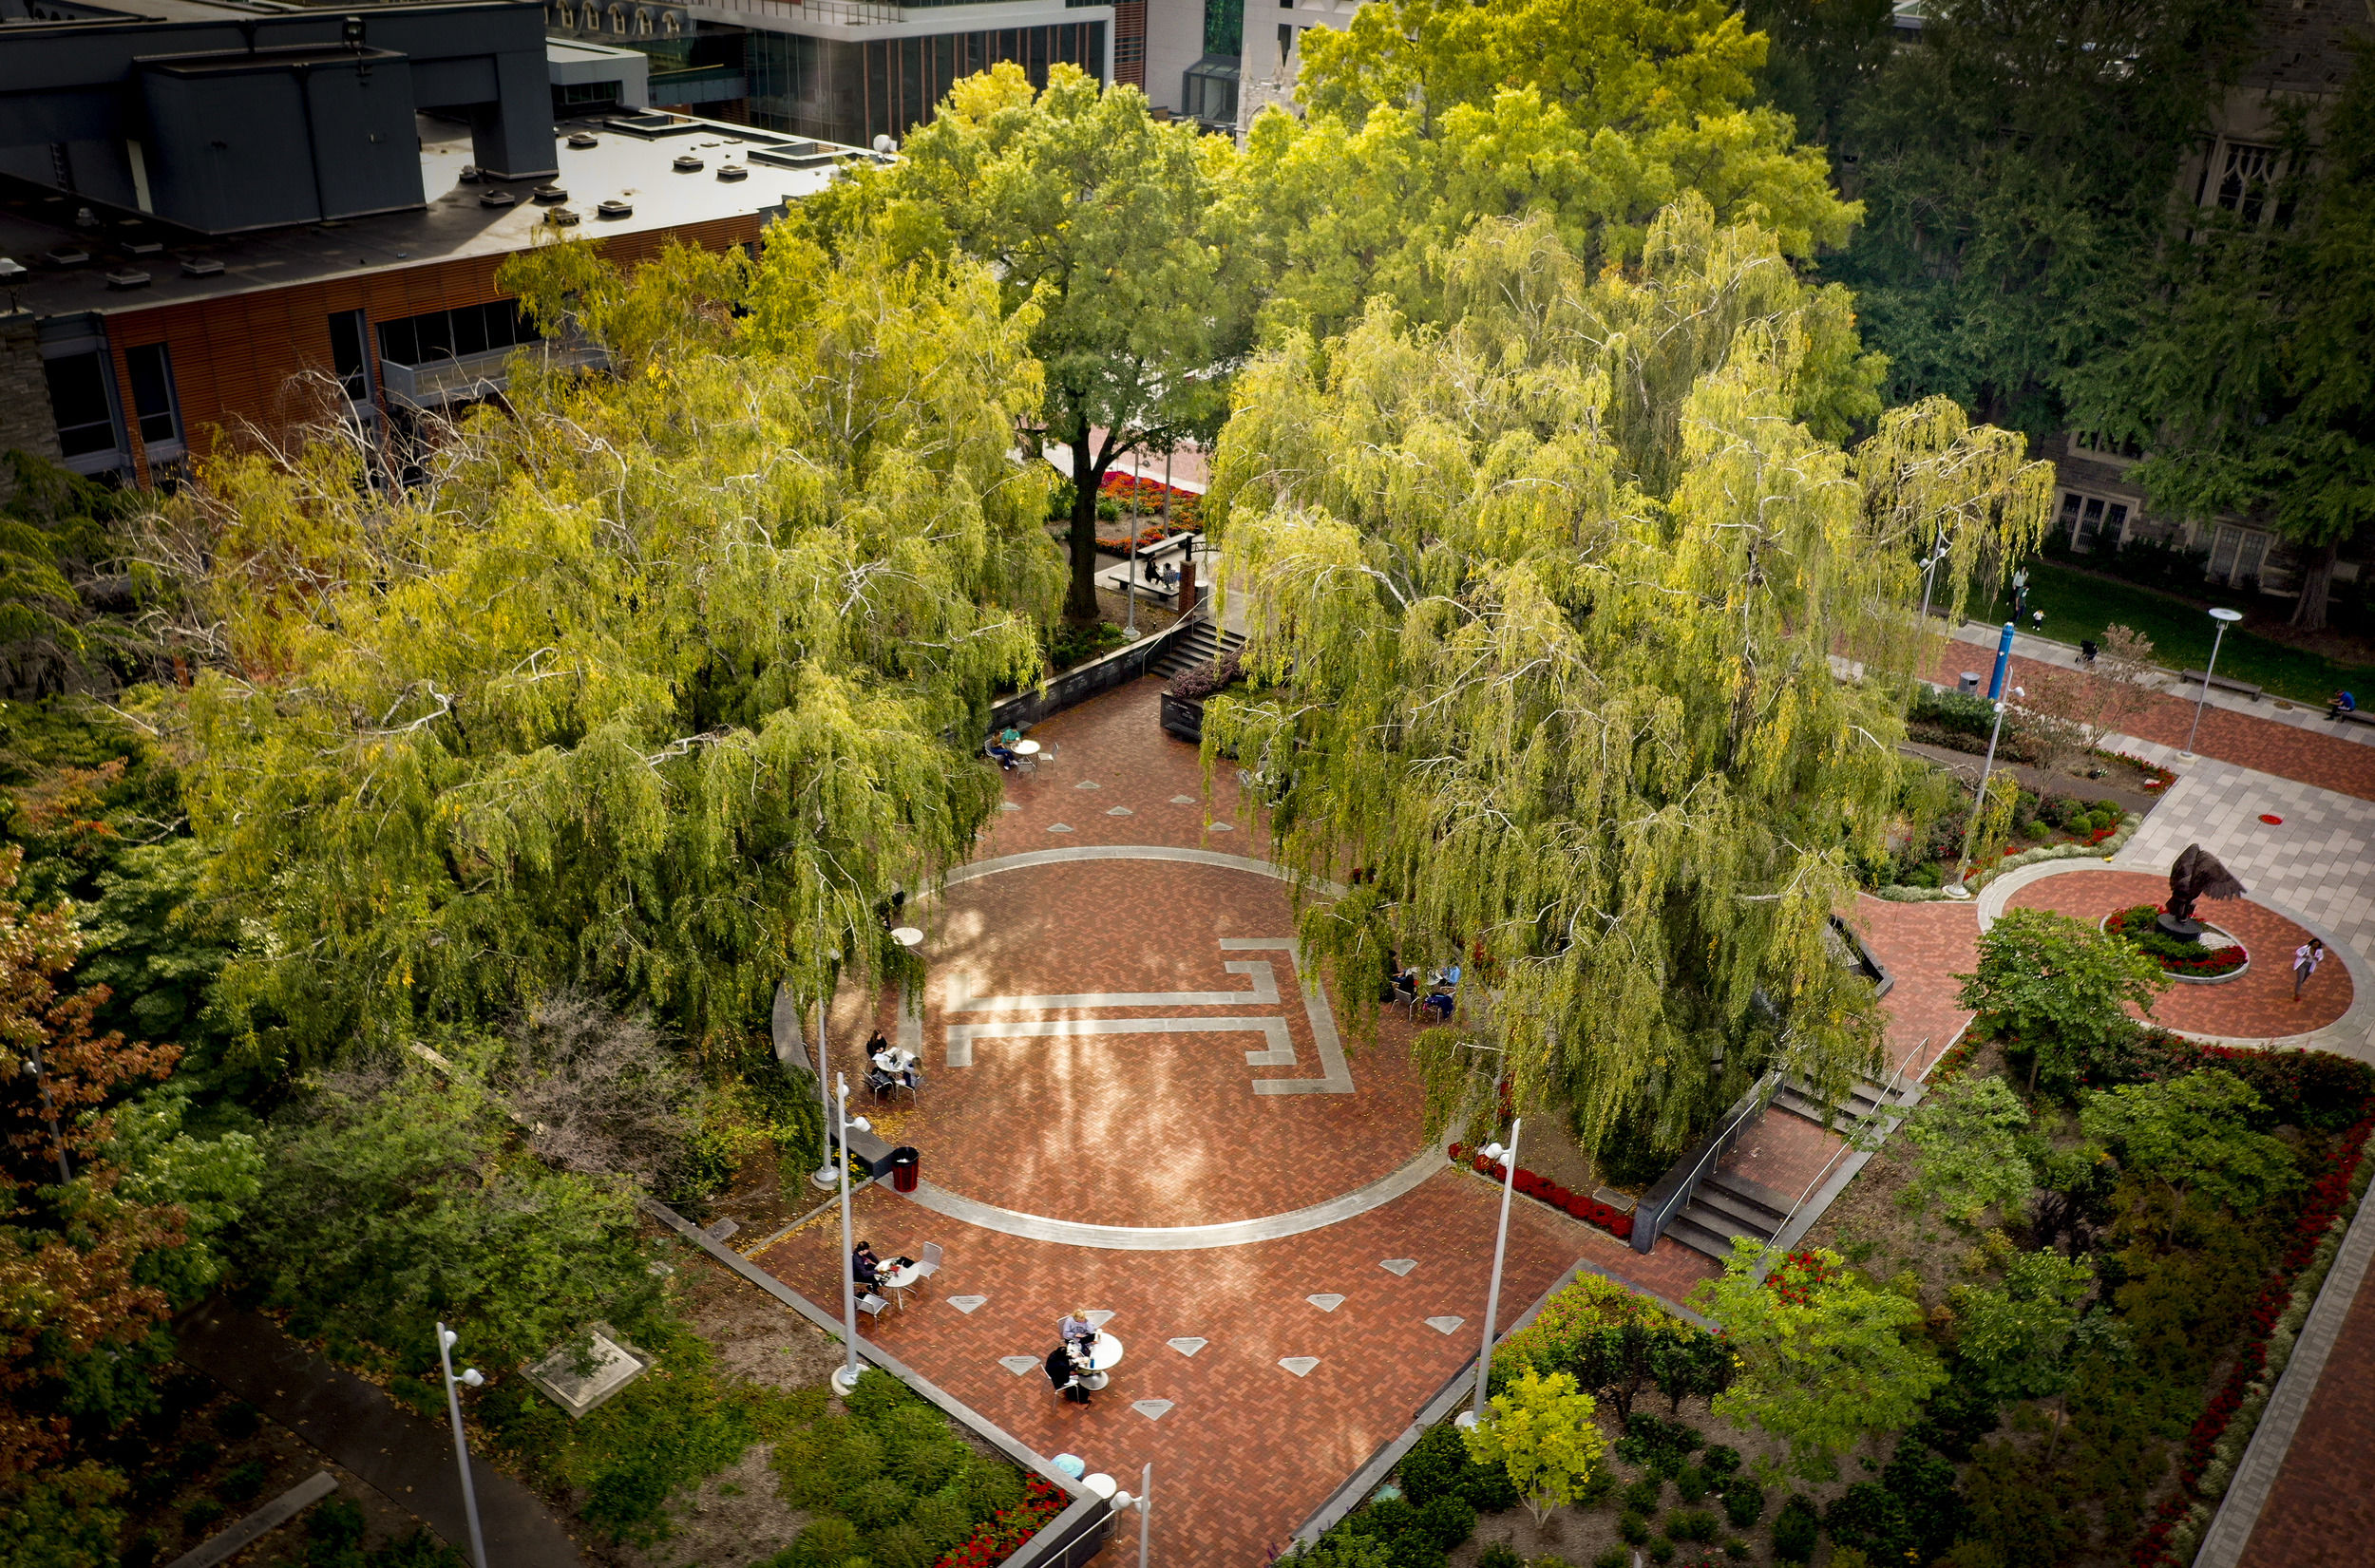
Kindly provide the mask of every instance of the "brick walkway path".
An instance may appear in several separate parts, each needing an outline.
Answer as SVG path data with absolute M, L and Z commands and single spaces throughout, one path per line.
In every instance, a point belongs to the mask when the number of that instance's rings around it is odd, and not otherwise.
M 2367 800 L 2375 800 L 2375 749 L 2342 739 L 2213 707 L 2204 708 L 2194 747 L 2198 754 Z M 2168 696 L 2152 696 L 2128 725 L 2128 731 L 2139 739 L 2182 747 L 2194 720 L 2194 704 Z M 1952 689 L 1962 671 L 1977 670 L 1984 689 L 1992 662 L 1990 652 L 1959 644 L 1945 645 L 1931 666 L 1931 679 Z M 2011 684 L 2024 684 L 2049 666 L 2014 654 Z
M 1266 843 L 1229 774 L 1214 779 L 1209 826 L 1198 754 L 1157 729 L 1158 683 L 1149 679 L 1058 715 L 1031 731 L 1052 753 L 1034 771 L 1006 776 L 1006 808 L 978 844 L 973 874 L 915 912 L 929 973 L 920 1022 L 927 1089 L 886 1128 L 922 1150 L 928 1182 L 1026 1219 L 1137 1227 L 1206 1225 L 1262 1219 L 1326 1202 L 1390 1175 L 1419 1152 L 1421 1096 L 1405 1053 L 1410 1026 L 1390 1010 L 1370 1048 L 1358 1043 L 1353 1001 L 1331 1003 L 1352 1092 L 1257 1093 L 1260 1084 L 1323 1077 L 1320 1012 L 1302 995 L 1293 950 L 1244 945 L 1293 936 L 1289 888 L 1257 870 L 1149 858 L 1073 859 L 1004 870 L 984 864 L 1020 854 L 1144 846 L 1259 858 Z M 957 1221 L 878 1188 L 860 1197 L 858 1229 L 886 1255 L 943 1245 L 946 1268 L 909 1306 L 865 1327 L 910 1364 L 1043 1454 L 1071 1451 L 1117 1477 L 1157 1464 L 1156 1549 L 1166 1562 L 1237 1568 L 1260 1563 L 1474 1353 L 1491 1264 L 1497 1189 L 1447 1164 L 1398 1198 L 1315 1231 L 1239 1245 L 1144 1251 L 1073 1244 Z M 1581 1256 L 1664 1294 L 1683 1294 L 1700 1275 L 1522 1199 L 1513 1204 L 1501 1322 L 1522 1313 Z M 1112 1386 L 1087 1409 L 1061 1403 L 1038 1370 L 1065 1309 L 1105 1310 L 1128 1351 Z M 754 1259 L 815 1302 L 839 1306 L 839 1223 L 829 1217 Z M 1247 1053 L 1277 1050 L 1272 1023 L 1295 1060 L 1248 1063 Z M 836 1048 L 860 1024 L 856 1006 L 837 1015 Z M 1301 1375 L 1282 1360 L 1317 1357 Z
M 2322 965 L 2299 1002 L 2292 1000 L 2291 954 L 2310 935 L 2293 922 L 2246 898 L 2202 903 L 2196 916 L 2228 932 L 2244 943 L 2252 964 L 2241 977 L 2214 985 L 2175 983 L 2156 1000 L 2151 1014 L 2156 1022 L 2185 1032 L 2236 1039 L 2275 1039 L 2321 1028 L 2344 1016 L 2354 997 L 2351 980 L 2343 963 L 2330 960 Z M 2120 909 L 2164 901 L 2169 895 L 2166 876 L 2112 869 L 2068 871 L 2018 888 L 2007 899 L 2008 907 L 2047 909 L 2091 921 Z
M 2241 1559 L 2242 1568 L 2362 1568 L 2375 1558 L 2375 1451 L 2370 1451 L 2369 1435 L 2375 1432 L 2375 1291 L 2362 1286 L 2351 1307 Z

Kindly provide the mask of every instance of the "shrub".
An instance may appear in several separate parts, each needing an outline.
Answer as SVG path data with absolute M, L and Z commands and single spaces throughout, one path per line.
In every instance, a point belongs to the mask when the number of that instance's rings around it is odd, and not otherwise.
M 1437 1497 L 1418 1510 L 1418 1525 L 1447 1551 L 1463 1543 L 1473 1534 L 1477 1518 L 1477 1511 L 1460 1496 L 1447 1495 Z
M 1717 1520 L 1712 1512 L 1701 1509 L 1678 1509 L 1667 1516 L 1665 1532 L 1675 1540 L 1698 1542 L 1712 1541 L 1718 1533 Z
M 1819 1538 L 1820 1522 L 1813 1504 L 1802 1494 L 1793 1494 L 1775 1520 L 1773 1527 L 1773 1552 L 1777 1560 L 1804 1563 L 1810 1559 Z
M 1594 1558 L 1592 1568 L 1630 1568 L 1631 1553 L 1620 1547 L 1612 1547 L 1603 1551 Z
M 1632 1483 L 1624 1487 L 1621 1495 L 1624 1505 L 1627 1510 L 1644 1514 L 1653 1513 L 1660 1507 L 1662 1486 L 1654 1476 Z
M 871 1537 L 865 1559 L 875 1568 L 929 1568 L 939 1555 L 911 1521 L 900 1521 Z
M 894 1414 L 910 1408 L 930 1412 L 931 1407 L 896 1377 L 874 1368 L 862 1368 L 856 1387 L 843 1401 L 848 1414 L 869 1430 L 884 1434 Z
M 1674 1542 L 1662 1537 L 1658 1537 L 1649 1541 L 1645 1547 L 1646 1555 L 1652 1562 L 1662 1565 L 1671 1561 L 1675 1556 L 1676 1548 Z
M 1396 1473 L 1405 1495 L 1415 1503 L 1422 1505 L 1442 1495 L 1459 1490 L 1466 1469 L 1471 1463 L 1457 1427 L 1446 1423 L 1429 1428 L 1401 1462 Z
M 1725 1486 L 1720 1495 L 1726 1518 L 1735 1528 L 1746 1529 L 1755 1525 L 1762 1516 L 1765 1504 L 1764 1489 L 1751 1478 L 1734 1477 Z
M 1522 1496 L 1501 1464 L 1477 1462 L 1472 1459 L 1462 1473 L 1460 1484 L 1461 1495 L 1479 1514 L 1503 1512 L 1517 1507 Z
M 1901 1500 L 1881 1485 L 1867 1481 L 1852 1484 L 1826 1509 L 1823 1522 L 1838 1546 L 1893 1562 L 1903 1560 L 1913 1543 L 1913 1533 Z
M 215 1425 L 218 1431 L 234 1442 L 245 1441 L 261 1428 L 262 1417 L 257 1407 L 243 1401 L 235 1401 L 216 1416 Z
M 1012 1467 L 976 1455 L 969 1455 L 962 1479 L 965 1494 L 976 1522 L 986 1521 L 1000 1512 L 1014 1508 L 1022 1502 L 1024 1494 L 1023 1477 Z
M 1594 1470 L 1577 1488 L 1574 1506 L 1587 1509 L 1596 1509 L 1604 1505 L 1616 1489 L 1617 1478 L 1609 1468 L 1604 1466 Z
M 1525 1568 L 1524 1559 L 1507 1540 L 1494 1540 L 1485 1544 L 1477 1556 L 1474 1568 Z
M 1614 1445 L 1617 1455 L 1662 1477 L 1676 1475 L 1702 1442 L 1700 1435 L 1685 1422 L 1664 1420 L 1645 1413 L 1636 1413 L 1625 1418 L 1624 1437 Z
M 1638 1545 L 1648 1539 L 1650 1532 L 1648 1521 L 1645 1517 L 1637 1512 L 1628 1510 L 1621 1516 L 1618 1528 L 1621 1538 L 1629 1543 Z
M 229 1470 L 215 1484 L 215 1493 L 229 1503 L 244 1503 L 254 1500 L 261 1490 L 268 1474 L 267 1466 L 259 1461 L 248 1461 Z
M 1707 1495 L 1711 1484 L 1709 1475 L 1700 1467 L 1686 1465 L 1673 1478 L 1678 1497 L 1685 1503 L 1698 1503 Z
M 848 1520 L 826 1514 L 813 1520 L 803 1529 L 782 1559 L 784 1568 L 839 1568 L 860 1549 L 860 1535 Z
M 1752 1549 L 1744 1540 L 1733 1539 L 1725 1541 L 1723 1547 L 1726 1557 L 1736 1561 L 1747 1561 L 1752 1554 Z
M 1700 1456 L 1700 1467 L 1713 1483 L 1720 1483 L 1720 1479 L 1737 1473 L 1740 1468 L 1741 1457 L 1737 1449 L 1727 1445 L 1709 1445 Z
M 948 1491 L 919 1500 L 908 1520 L 934 1550 L 943 1552 L 970 1534 L 973 1521 L 961 1496 Z
M 173 1459 L 173 1469 L 177 1475 L 186 1478 L 209 1469 L 220 1460 L 221 1452 L 218 1446 L 211 1443 L 200 1441 L 183 1445 Z
M 224 1516 L 227 1511 L 223 1504 L 212 1498 L 201 1498 L 185 1504 L 180 1512 L 185 1527 L 193 1533 L 200 1532 Z
M 866 1482 L 846 1495 L 842 1509 L 859 1527 L 869 1530 L 881 1530 L 905 1518 L 914 1502 L 913 1494 L 897 1481 L 885 1476 Z
M 888 1446 L 889 1472 L 920 1496 L 937 1492 L 961 1466 L 967 1452 L 963 1445 L 943 1427 L 925 1439 L 902 1439 Z

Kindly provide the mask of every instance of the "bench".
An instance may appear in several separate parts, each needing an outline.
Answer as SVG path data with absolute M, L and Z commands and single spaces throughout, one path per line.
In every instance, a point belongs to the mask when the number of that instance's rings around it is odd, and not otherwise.
M 2205 681 L 2212 688 L 2235 693 L 2255 701 L 2263 696 L 2263 688 L 2226 677 L 2212 675 L 2201 670 L 2189 670 L 2180 673 L 2180 686 L 2198 692 Z
M 1102 569 L 1095 574 L 1096 586 L 1116 593 L 1125 593 L 1134 586 L 1135 594 L 1141 600 L 1170 608 L 1178 591 L 1167 588 L 1158 580 L 1150 582 L 1145 576 L 1150 561 L 1158 575 L 1166 565 L 1178 567 L 1184 579 L 1200 536 L 1183 533 L 1151 547 L 1141 547 L 1137 555 L 1135 575 L 1128 558 L 1118 565 Z
M 896 1164 L 917 1162 L 918 1155 L 912 1147 L 892 1145 L 873 1132 L 853 1127 L 847 1131 L 846 1151 L 854 1164 L 871 1178 L 879 1179 L 890 1173 Z M 829 1122 L 826 1128 L 827 1138 L 838 1143 L 838 1127 Z
M 2375 710 L 2357 708 L 2332 715 L 2337 721 L 2375 726 Z

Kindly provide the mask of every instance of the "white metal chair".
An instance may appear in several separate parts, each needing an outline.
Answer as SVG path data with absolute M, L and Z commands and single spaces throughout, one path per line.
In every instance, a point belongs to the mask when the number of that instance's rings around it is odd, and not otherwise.
M 922 1249 L 922 1256 L 913 1270 L 916 1279 L 920 1282 L 936 1275 L 940 1269 L 944 1256 L 944 1251 L 939 1243 L 924 1243 Z
M 855 1303 L 857 1310 L 878 1319 L 880 1315 L 890 1304 L 887 1298 L 869 1290 L 866 1294 L 859 1297 Z

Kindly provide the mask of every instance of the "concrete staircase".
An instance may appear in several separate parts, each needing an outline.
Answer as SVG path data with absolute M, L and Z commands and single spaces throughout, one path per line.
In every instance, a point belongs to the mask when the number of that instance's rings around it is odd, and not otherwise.
M 1209 618 L 1199 616 L 1170 640 L 1150 667 L 1150 672 L 1168 681 L 1194 666 L 1211 664 L 1244 647 L 1245 637 L 1218 628 Z
M 1733 1237 L 1743 1236 L 1769 1242 L 1787 1219 L 1795 1200 L 1745 1178 L 1718 1170 L 1703 1177 L 1683 1208 L 1669 1220 L 1662 1234 L 1720 1262 L 1729 1257 Z
M 1912 1101 L 1902 1089 L 1895 1091 L 1866 1079 L 1855 1080 L 1835 1114 L 1827 1113 L 1820 1101 L 1800 1079 L 1789 1078 L 1776 1089 L 1772 1105 L 1845 1137 L 1854 1138 L 1875 1121 L 1898 1114 Z

